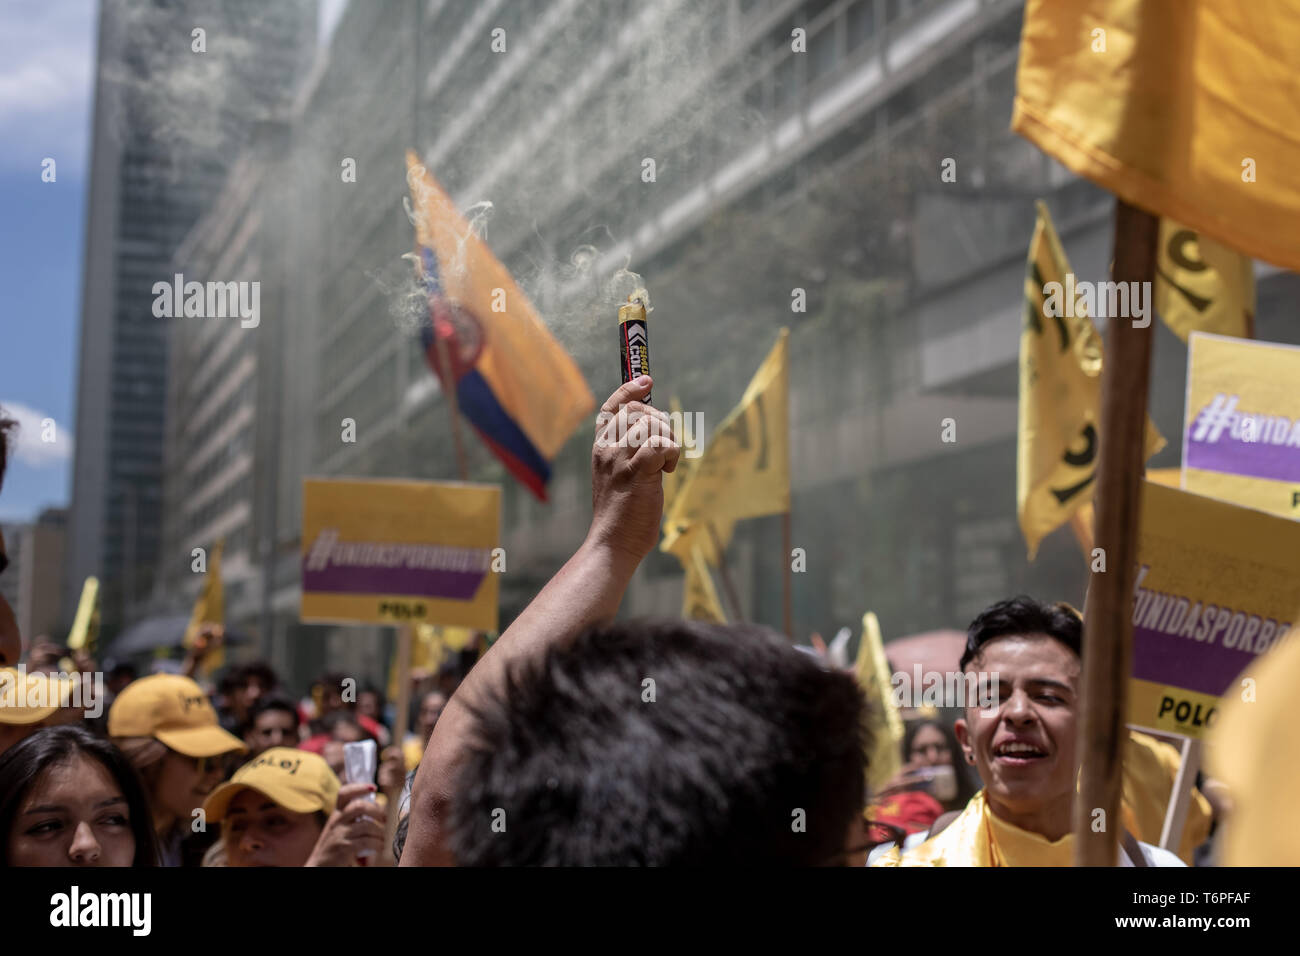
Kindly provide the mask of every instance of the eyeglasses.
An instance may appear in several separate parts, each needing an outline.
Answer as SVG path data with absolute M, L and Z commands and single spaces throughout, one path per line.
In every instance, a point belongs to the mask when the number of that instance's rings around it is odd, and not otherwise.
M 197 757 L 184 754 L 169 748 L 170 753 L 181 760 L 190 762 L 198 775 L 202 776 L 221 767 L 221 756 L 201 756 Z

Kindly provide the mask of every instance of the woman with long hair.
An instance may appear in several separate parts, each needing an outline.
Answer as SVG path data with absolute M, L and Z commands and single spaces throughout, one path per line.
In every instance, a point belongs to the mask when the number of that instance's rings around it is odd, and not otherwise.
M 220 727 L 217 713 L 200 687 L 193 680 L 177 675 L 157 674 L 131 682 L 115 699 L 108 713 L 108 733 L 140 775 L 148 796 L 154 829 L 158 840 L 160 866 L 183 866 L 182 843 L 206 798 L 224 776 L 222 755 L 247 749 L 241 740 Z
M 109 742 L 73 724 L 40 729 L 0 756 L 0 866 L 154 866 L 158 862 L 149 806 L 140 779 L 124 755 Z

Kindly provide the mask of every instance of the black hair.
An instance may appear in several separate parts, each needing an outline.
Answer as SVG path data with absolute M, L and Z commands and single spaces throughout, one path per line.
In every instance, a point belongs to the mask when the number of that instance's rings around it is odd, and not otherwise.
M 0 757 L 0 865 L 9 865 L 10 837 L 14 819 L 32 786 L 46 769 L 82 753 L 96 760 L 110 773 L 127 802 L 129 820 L 135 843 L 133 866 L 157 866 L 157 848 L 151 813 L 145 790 L 138 774 L 124 754 L 111 743 L 76 725 L 62 725 L 39 730 L 13 746 Z
M 332 735 L 335 728 L 341 724 L 349 724 L 356 727 L 363 736 L 363 739 L 375 739 L 373 733 L 362 724 L 360 716 L 349 710 L 339 710 L 329 713 L 320 720 L 321 732 Z
M 265 661 L 258 660 L 237 665 L 228 670 L 220 682 L 220 687 L 223 693 L 229 693 L 239 688 L 246 686 L 250 681 L 255 679 L 268 691 L 277 689 L 279 685 L 279 679 L 272 667 Z
M 973 781 L 962 758 L 962 750 L 951 727 L 944 721 L 932 718 L 924 718 L 907 723 L 903 740 L 902 757 L 904 763 L 909 762 L 914 739 L 923 728 L 933 727 L 941 733 L 949 750 L 951 765 L 956 779 L 957 787 L 956 796 L 944 804 L 946 810 L 958 809 L 964 807 L 979 788 Z
M 17 421 L 8 417 L 0 407 L 0 486 L 2 488 L 8 461 L 8 454 L 12 437 L 17 434 L 18 426 Z
M 287 698 L 276 694 L 262 695 L 249 709 L 244 728 L 244 733 L 252 728 L 260 715 L 271 710 L 281 711 L 289 714 L 293 717 L 295 729 L 301 725 L 301 717 L 295 704 Z
M 962 672 L 978 656 L 983 645 L 996 638 L 1020 635 L 1044 634 L 1064 644 L 1078 657 L 1082 657 L 1082 621 L 1075 609 L 1064 603 L 1048 604 L 1023 595 L 993 604 L 978 615 L 968 627 L 966 647 L 959 662 Z
M 115 679 L 115 678 L 129 675 L 132 680 L 136 679 L 138 674 L 138 670 L 136 666 L 128 661 L 115 663 L 105 676 L 109 679 Z
M 452 798 L 450 837 L 452 854 L 461 865 L 621 865 L 812 864 L 840 862 L 849 828 L 863 808 L 865 759 L 864 698 L 852 675 L 826 668 L 771 632 L 753 625 L 724 626 L 692 621 L 628 621 L 590 629 L 571 642 L 510 670 L 504 689 L 474 709 L 476 728 Z M 500 809 L 508 816 L 501 830 Z

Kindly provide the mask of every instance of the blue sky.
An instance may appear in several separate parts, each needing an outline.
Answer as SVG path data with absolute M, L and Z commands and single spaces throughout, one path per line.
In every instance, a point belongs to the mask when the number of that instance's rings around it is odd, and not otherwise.
M 68 503 L 75 403 L 76 347 L 79 308 L 89 120 L 92 92 L 96 5 L 90 0 L 6 0 L 0 7 L 0 291 L 0 404 L 23 425 L 0 498 L 0 521 L 29 520 L 43 507 Z M 55 442 L 41 442 L 41 421 L 47 417 L 55 421 Z M 42 161 L 47 158 L 55 160 L 55 182 L 42 182 Z
M 0 498 L 0 522 L 29 521 L 45 506 L 68 504 L 75 423 L 77 357 L 89 143 L 98 3 L 93 0 L 5 0 L 0 5 L 0 291 L 0 405 L 23 425 Z M 344 8 L 347 0 L 321 0 L 320 37 L 326 43 Z M 55 182 L 42 182 L 42 163 L 47 157 L 55 161 Z M 42 441 L 42 421 L 54 419 L 54 442 Z

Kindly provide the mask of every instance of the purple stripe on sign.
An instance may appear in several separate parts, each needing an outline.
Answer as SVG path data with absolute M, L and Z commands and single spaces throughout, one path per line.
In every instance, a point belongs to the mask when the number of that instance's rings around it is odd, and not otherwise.
M 1253 653 L 1224 647 L 1220 642 L 1225 632 L 1221 632 L 1213 644 L 1191 638 L 1173 636 L 1143 627 L 1134 627 L 1133 678 L 1168 685 L 1217 696 L 1222 695 L 1244 669 L 1257 658 Z
M 309 570 L 303 566 L 303 591 L 414 596 L 460 600 L 469 600 L 473 598 L 486 575 L 486 571 L 456 571 L 404 568 L 336 566 L 320 570 Z
M 1300 482 L 1300 448 L 1286 445 L 1277 445 L 1270 441 L 1245 442 L 1232 439 L 1226 432 L 1215 442 L 1196 441 L 1193 437 L 1188 440 L 1186 466 L 1197 469 L 1279 481 Z

